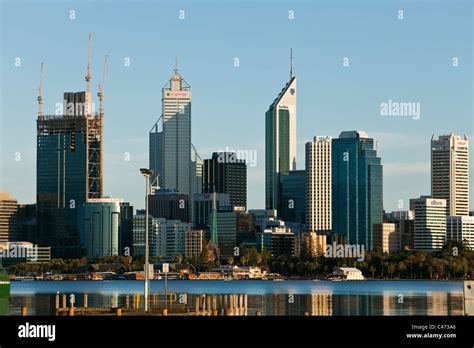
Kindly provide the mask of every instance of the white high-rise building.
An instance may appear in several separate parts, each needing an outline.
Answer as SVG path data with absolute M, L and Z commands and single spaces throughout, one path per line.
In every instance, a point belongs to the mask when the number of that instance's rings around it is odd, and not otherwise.
M 447 202 L 447 215 L 452 216 L 465 216 L 469 215 L 469 143 L 466 134 L 463 139 L 458 135 L 452 133 L 449 135 L 442 135 L 436 140 L 434 134 L 431 141 L 431 181 L 432 197 L 436 199 L 445 199 Z
M 308 226 L 308 230 L 312 232 L 323 231 L 329 231 L 332 227 L 332 189 L 331 166 L 331 145 L 332 141 L 331 137 L 323 136 L 317 136 L 310 142 L 306 143 L 306 222 Z
M 414 249 L 427 251 L 438 250 L 442 248 L 446 239 L 446 218 L 447 204 L 445 199 L 434 199 L 427 196 L 421 196 L 420 198 L 410 200 L 410 207 L 415 211 L 414 232 Z
M 471 251 L 474 247 L 474 216 L 448 216 L 446 226 L 446 241 L 461 241 L 467 244 Z

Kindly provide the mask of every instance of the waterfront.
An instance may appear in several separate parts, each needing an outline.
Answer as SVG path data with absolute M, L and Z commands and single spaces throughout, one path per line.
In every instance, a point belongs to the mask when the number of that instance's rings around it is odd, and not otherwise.
M 434 281 L 370 281 L 342 282 L 299 280 L 289 280 L 280 282 L 255 280 L 207 281 L 168 280 L 168 291 L 179 294 L 248 294 L 248 302 L 249 314 L 259 310 L 264 315 L 300 315 L 306 310 L 312 315 L 444 315 L 462 315 L 462 282 Z M 21 306 L 27 306 L 29 315 L 48 315 L 53 313 L 55 292 L 77 295 L 76 306 L 81 306 L 82 294 L 88 293 L 90 307 L 109 307 L 112 300 L 120 306 L 124 305 L 126 296 L 143 292 L 143 281 L 21 281 L 12 283 L 10 315 L 19 315 Z M 164 280 L 153 280 L 151 284 L 151 292 L 165 292 Z

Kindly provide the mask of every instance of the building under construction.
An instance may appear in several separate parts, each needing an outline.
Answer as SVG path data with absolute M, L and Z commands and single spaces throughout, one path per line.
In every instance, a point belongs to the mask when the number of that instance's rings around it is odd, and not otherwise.
M 39 108 L 37 122 L 37 200 L 38 238 L 40 246 L 51 246 L 52 257 L 71 258 L 83 256 L 83 252 L 79 247 L 79 233 L 77 221 L 77 210 L 79 206 L 90 198 L 101 198 L 103 193 L 103 119 L 104 115 L 103 102 L 103 89 L 107 66 L 107 57 L 105 64 L 103 81 L 99 87 L 100 113 L 93 112 L 91 94 L 89 85 L 90 77 L 90 47 L 91 37 L 89 37 L 89 60 L 87 68 L 86 80 L 87 90 L 75 93 L 69 92 L 64 93 L 63 115 L 42 115 L 42 104 L 41 79 L 38 96 Z

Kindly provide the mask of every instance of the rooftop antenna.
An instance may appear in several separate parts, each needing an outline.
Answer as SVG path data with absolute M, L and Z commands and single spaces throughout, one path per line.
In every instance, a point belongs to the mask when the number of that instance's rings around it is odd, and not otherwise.
M 88 61 L 86 74 L 85 78 L 86 82 L 86 90 L 89 94 L 90 92 L 90 81 L 91 77 L 90 72 L 91 54 L 92 38 L 92 33 L 89 33 L 88 50 Z
M 108 55 L 106 55 L 105 58 L 103 75 L 102 80 L 98 87 L 99 91 L 97 95 L 98 95 L 100 103 L 100 107 L 99 112 L 100 116 L 104 116 L 104 95 L 105 83 L 107 78 L 108 68 Z
M 292 48 L 290 48 L 290 81 L 293 77 L 293 63 Z
M 43 113 L 42 110 L 43 99 L 42 96 L 42 85 L 43 73 L 44 63 L 41 63 L 40 73 L 40 77 L 38 91 L 38 98 L 37 96 L 38 104 L 38 118 L 41 118 Z
M 176 55 L 175 60 L 175 67 L 174 72 L 177 73 L 178 73 L 178 58 Z

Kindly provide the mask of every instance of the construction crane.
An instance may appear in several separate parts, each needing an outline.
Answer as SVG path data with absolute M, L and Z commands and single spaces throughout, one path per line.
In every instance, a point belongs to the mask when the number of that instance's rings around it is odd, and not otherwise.
M 38 98 L 37 96 L 38 104 L 38 118 L 41 118 L 43 113 L 42 110 L 43 99 L 42 96 L 42 85 L 43 73 L 44 63 L 41 63 L 40 73 L 40 77 L 38 91 Z
M 106 55 L 105 58 L 103 74 L 102 80 L 98 87 L 99 91 L 97 95 L 98 95 L 100 103 L 100 106 L 99 113 L 101 117 L 104 115 L 104 93 L 105 83 L 107 78 L 108 68 L 108 55 Z
M 90 72 L 91 56 L 92 38 L 92 33 L 89 33 L 88 50 L 88 61 L 86 74 L 85 78 L 86 82 L 86 90 L 88 93 L 89 95 L 90 91 L 90 83 L 91 77 Z

